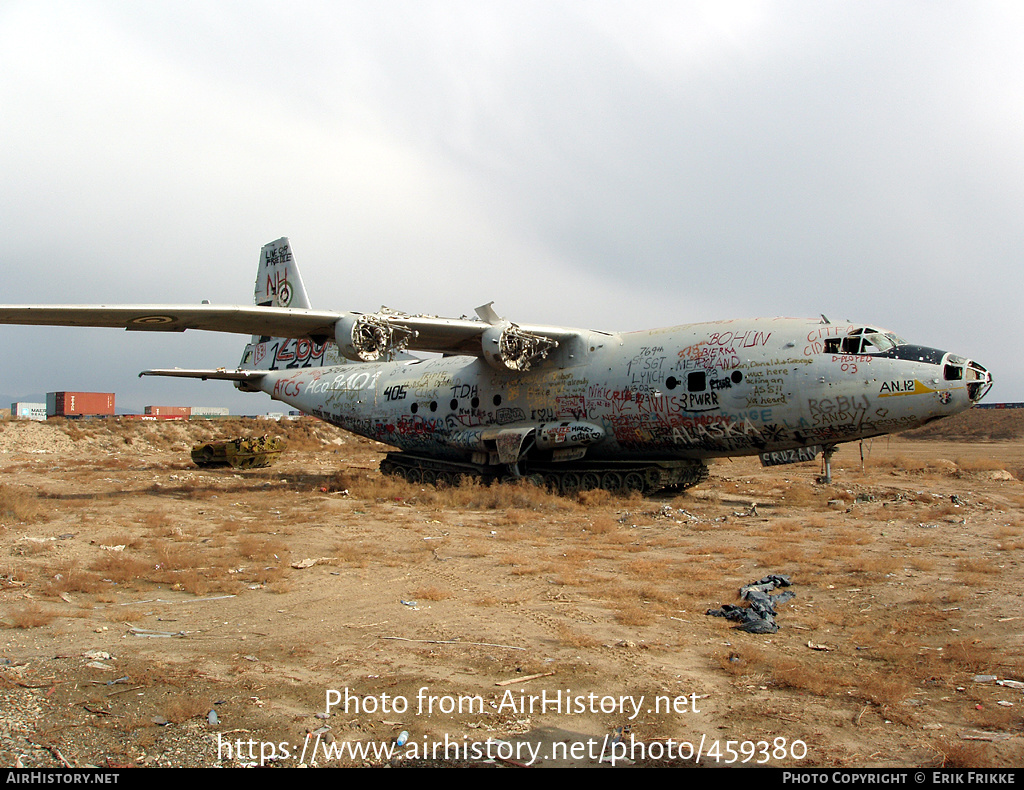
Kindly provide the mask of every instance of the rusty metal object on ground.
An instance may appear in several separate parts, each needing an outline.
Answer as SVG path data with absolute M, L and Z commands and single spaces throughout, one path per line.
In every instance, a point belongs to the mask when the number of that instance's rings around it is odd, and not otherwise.
M 264 468 L 271 465 L 277 461 L 286 446 L 286 442 L 279 437 L 263 436 L 259 437 L 244 437 L 200 443 L 194 446 L 191 451 L 191 456 L 194 463 L 201 467 L 229 466 L 236 469 Z

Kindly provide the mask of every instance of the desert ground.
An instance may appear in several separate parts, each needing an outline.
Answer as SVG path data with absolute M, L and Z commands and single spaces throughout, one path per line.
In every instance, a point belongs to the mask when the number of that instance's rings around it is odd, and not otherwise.
M 1021 556 L 1024 541 L 1024 412 L 973 411 L 927 431 L 842 446 L 833 461 L 833 483 L 819 484 L 819 463 L 762 468 L 755 458 L 715 462 L 708 482 L 685 493 L 624 497 L 593 491 L 568 500 L 528 485 L 424 487 L 383 478 L 376 467 L 386 448 L 309 419 L 279 424 L 262 421 L 143 422 L 127 420 L 0 422 L 0 765 L 31 767 L 412 765 L 542 765 L 636 765 L 909 766 L 1024 766 L 1024 670 Z M 195 441 L 268 432 L 286 437 L 290 447 L 275 467 L 247 471 L 196 468 L 188 455 Z M 796 598 L 777 605 L 777 633 L 754 635 L 705 612 L 738 601 L 737 589 L 772 574 L 788 576 Z

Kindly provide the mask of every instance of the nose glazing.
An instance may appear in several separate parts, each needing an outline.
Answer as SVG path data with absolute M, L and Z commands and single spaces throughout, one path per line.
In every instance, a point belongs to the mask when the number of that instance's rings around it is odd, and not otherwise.
M 972 360 L 968 360 L 966 366 L 965 377 L 967 384 L 968 396 L 973 403 L 979 402 L 988 392 L 992 385 L 992 378 L 990 373 L 986 368 Z

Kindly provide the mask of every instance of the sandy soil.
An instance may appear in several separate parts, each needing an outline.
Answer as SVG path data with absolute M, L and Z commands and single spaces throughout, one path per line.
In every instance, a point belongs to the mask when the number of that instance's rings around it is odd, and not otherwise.
M 1022 766 L 1024 690 L 999 681 L 1023 681 L 1020 556 L 1024 545 L 1024 442 L 893 438 L 860 446 L 846 446 L 835 456 L 833 485 L 817 484 L 818 464 L 765 469 L 749 459 L 717 463 L 708 482 L 682 496 L 617 498 L 598 491 L 569 501 L 529 487 L 427 489 L 382 479 L 376 469 L 383 447 L 307 420 L 272 430 L 290 433 L 292 447 L 277 467 L 246 472 L 195 469 L 187 457 L 193 440 L 267 430 L 259 423 L 3 423 L 0 429 L 0 764 L 12 766 L 406 765 L 427 750 L 435 765 L 478 762 L 588 765 L 626 756 L 617 765 L 695 764 L 722 763 L 831 766 Z M 796 598 L 777 607 L 777 634 L 750 634 L 704 612 L 737 600 L 737 588 L 771 574 L 789 575 Z M 389 756 L 354 749 L 391 747 L 404 730 L 409 742 Z

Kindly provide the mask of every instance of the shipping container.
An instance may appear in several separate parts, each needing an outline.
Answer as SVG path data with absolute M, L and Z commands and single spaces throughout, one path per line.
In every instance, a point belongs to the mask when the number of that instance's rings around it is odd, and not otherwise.
M 48 417 L 59 416 L 71 417 L 82 416 L 113 416 L 115 407 L 115 393 L 77 392 L 64 391 L 47 393 L 46 413 Z
M 185 406 L 145 406 L 144 411 L 145 415 L 160 416 L 166 416 L 189 417 L 191 413 L 191 407 Z
M 229 416 L 229 409 L 224 407 L 193 406 L 191 409 L 191 417 Z
M 11 404 L 11 416 L 17 419 L 28 419 L 41 421 L 45 421 L 47 414 L 46 403 L 15 402 Z

